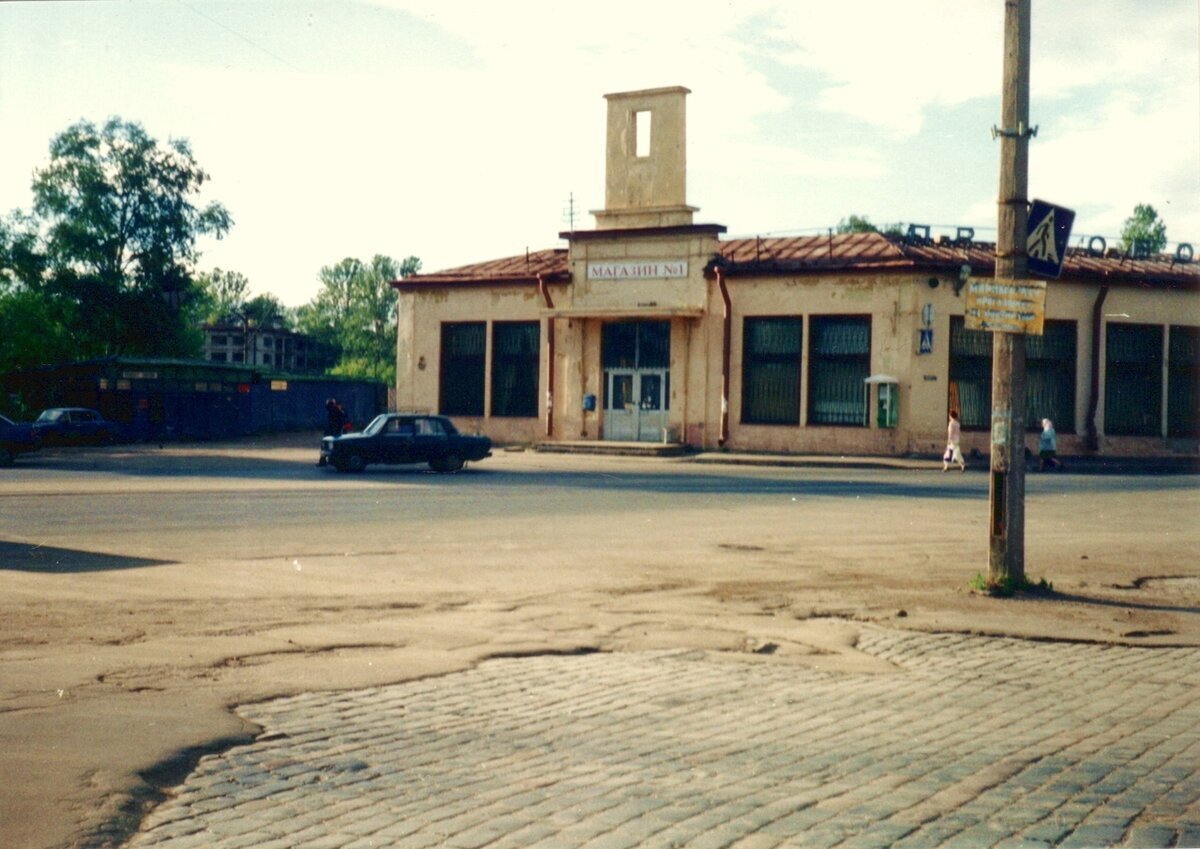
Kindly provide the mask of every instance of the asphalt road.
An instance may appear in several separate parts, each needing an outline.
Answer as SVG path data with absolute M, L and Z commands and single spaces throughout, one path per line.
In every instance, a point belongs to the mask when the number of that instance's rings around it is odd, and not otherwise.
M 439 475 L 420 467 L 372 467 L 357 476 L 315 467 L 302 450 L 269 457 L 222 446 L 198 446 L 185 455 L 146 447 L 47 451 L 26 458 L 0 475 L 0 523 L 10 558 L 15 558 L 13 540 L 64 550 L 52 566 L 61 570 L 101 567 L 97 554 L 128 558 L 132 566 L 151 561 L 299 556 L 337 551 L 398 551 L 406 534 L 436 534 L 439 525 L 453 526 L 453 533 L 470 536 L 472 520 L 504 519 L 553 523 L 565 538 L 578 531 L 577 518 L 592 527 L 597 516 L 610 516 L 613 534 L 622 535 L 634 517 L 643 522 L 657 513 L 719 509 L 734 514 L 787 504 L 801 505 L 829 499 L 845 502 L 849 512 L 860 512 L 874 501 L 949 501 L 987 504 L 986 475 L 881 469 L 814 469 L 712 466 L 665 460 L 563 457 L 503 452 L 458 474 Z M 1118 493 L 1138 500 L 1198 490 L 1200 480 L 1193 476 L 1100 476 L 1064 474 L 1029 474 L 1026 493 L 1030 512 L 1046 501 Z M 52 568 L 44 551 L 23 565 L 10 559 L 6 568 Z

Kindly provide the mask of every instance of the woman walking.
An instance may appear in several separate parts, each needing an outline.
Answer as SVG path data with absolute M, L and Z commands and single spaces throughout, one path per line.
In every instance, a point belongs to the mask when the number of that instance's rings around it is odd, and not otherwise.
M 1043 429 L 1039 439 L 1039 471 L 1062 467 L 1061 461 L 1057 459 L 1056 433 L 1052 420 L 1043 417 L 1042 422 Z
M 960 448 L 961 428 L 958 411 L 950 409 L 947 431 L 948 440 L 946 449 L 943 455 L 943 472 L 947 471 L 951 462 L 958 463 L 961 472 L 965 472 L 965 462 Z

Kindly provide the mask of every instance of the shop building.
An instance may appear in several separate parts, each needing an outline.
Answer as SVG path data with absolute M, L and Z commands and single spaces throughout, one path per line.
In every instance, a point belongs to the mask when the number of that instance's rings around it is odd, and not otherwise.
M 725 238 L 725 226 L 695 222 L 697 209 L 686 204 L 686 89 L 677 87 L 608 95 L 605 209 L 594 212 L 596 228 L 561 233 L 568 246 L 395 280 L 398 293 L 397 406 L 434 411 L 453 416 L 460 427 L 512 443 L 594 440 L 676 442 L 708 450 L 896 455 L 941 452 L 948 409 L 961 410 L 965 450 L 989 450 L 991 336 L 964 326 L 967 281 L 994 275 L 995 245 L 977 242 L 968 228 L 937 239 L 918 226 L 902 237 L 871 233 L 779 238 Z M 1028 337 L 1028 422 L 1032 449 L 1043 417 L 1054 419 L 1063 454 L 1159 455 L 1196 454 L 1200 432 L 1200 273 L 1188 244 L 1169 256 L 1132 258 L 1097 241 L 1067 251 L 1061 277 L 1048 283 L 1043 335 Z

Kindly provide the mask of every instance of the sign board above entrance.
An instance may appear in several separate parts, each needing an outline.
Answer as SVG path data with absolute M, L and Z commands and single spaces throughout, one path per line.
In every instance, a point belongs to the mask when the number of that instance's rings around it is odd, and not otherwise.
M 1046 282 L 1041 280 L 978 280 L 972 279 L 968 286 L 965 310 L 964 326 L 968 329 L 1001 332 L 1041 335 L 1043 330 L 1046 290 Z
M 620 261 L 597 261 L 587 263 L 587 280 L 626 280 L 676 278 L 684 278 L 688 276 L 688 262 L 684 260 L 624 260 Z

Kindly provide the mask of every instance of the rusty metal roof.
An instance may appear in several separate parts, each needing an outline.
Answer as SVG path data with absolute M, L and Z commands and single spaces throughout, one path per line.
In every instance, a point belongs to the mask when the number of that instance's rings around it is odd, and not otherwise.
M 995 270 L 995 244 L 941 239 L 937 241 L 907 240 L 900 236 L 872 232 L 813 236 L 737 238 L 719 241 L 719 252 L 710 263 L 719 266 L 730 276 L 785 276 L 882 271 L 956 273 L 966 263 L 974 276 L 990 276 Z M 1112 250 L 1100 256 L 1080 247 L 1067 250 L 1060 279 L 1079 282 L 1200 289 L 1200 262 L 1183 263 L 1162 255 L 1145 259 L 1130 259 Z M 571 278 L 566 249 L 549 249 L 405 278 L 394 283 L 399 288 L 453 285 L 536 284 L 539 275 L 549 282 L 569 282 Z
M 394 287 L 405 288 L 426 285 L 443 285 L 523 283 L 536 284 L 539 275 L 549 281 L 570 280 L 566 249 L 547 249 L 527 253 L 523 255 L 492 260 L 424 274 L 413 275 L 393 282 Z

